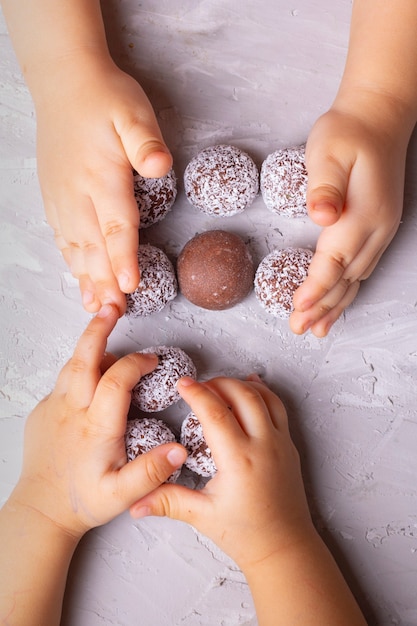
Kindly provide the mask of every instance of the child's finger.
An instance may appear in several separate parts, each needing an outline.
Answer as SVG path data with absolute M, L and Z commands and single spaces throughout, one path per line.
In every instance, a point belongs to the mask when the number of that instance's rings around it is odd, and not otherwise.
M 116 130 L 120 137 L 127 156 L 133 168 L 143 177 L 154 178 L 162 177 L 168 173 L 172 166 L 172 157 L 164 141 L 153 111 L 150 104 L 147 108 L 147 116 L 145 119 L 143 109 L 140 116 L 124 119 L 120 126 L 116 126 Z
M 95 423 L 104 429 L 113 430 L 116 437 L 124 433 L 126 426 L 126 418 L 131 400 L 131 390 L 141 377 L 151 372 L 158 364 L 157 355 L 133 353 L 121 358 L 110 368 L 104 374 L 98 383 L 94 397 L 90 403 L 89 418 L 91 423 Z
M 344 207 L 347 191 L 351 166 L 347 169 L 331 153 L 324 152 L 322 145 L 318 154 L 316 148 L 310 148 L 307 143 L 306 154 L 306 166 L 308 174 L 308 179 L 306 199 L 308 212 L 311 219 L 320 226 L 328 226 L 334 224 L 339 218 Z
M 246 437 L 244 432 L 225 401 L 205 383 L 200 383 L 190 378 L 183 378 L 178 381 L 177 386 L 179 393 L 198 418 L 202 425 L 205 437 L 209 446 L 213 450 L 217 467 L 220 469 L 222 462 L 222 458 L 228 458 L 231 450 L 239 447 Z
M 280 398 L 270 389 L 267 386 L 262 380 L 252 379 L 254 380 L 248 380 L 248 384 L 253 384 L 262 397 L 265 404 L 268 410 L 269 415 L 275 427 L 279 430 L 288 430 L 288 419 L 285 407 Z
M 162 444 L 139 456 L 134 460 L 124 465 L 117 473 L 117 492 L 119 497 L 123 498 L 123 510 L 130 507 L 139 500 L 159 487 L 169 478 L 174 471 L 181 467 L 187 456 L 186 450 L 179 444 L 171 443 L 173 444 Z
M 59 375 L 56 386 L 57 393 L 66 393 L 69 403 L 75 408 L 84 408 L 90 405 L 99 379 L 101 375 L 100 369 L 107 343 L 107 339 L 118 319 L 118 312 L 115 306 L 109 305 L 104 305 L 99 312 L 90 322 L 77 343 L 73 355 Z
M 266 437 L 270 436 L 272 423 L 278 427 L 278 417 L 282 407 L 281 403 L 275 395 L 266 386 L 230 378 L 221 377 L 209 381 L 205 384 L 214 390 L 224 401 L 228 405 L 244 431 L 247 435 L 255 437 Z M 271 412 L 273 412 L 277 422 L 272 419 Z
M 97 216 L 111 265 L 112 271 L 116 278 L 121 292 L 128 293 L 133 291 L 137 288 L 139 281 L 139 272 L 137 256 L 139 241 L 139 222 L 140 218 L 137 204 L 133 194 L 131 170 L 129 178 L 123 181 L 123 177 L 118 183 L 113 183 L 111 187 L 107 186 L 102 192 L 94 198 Z
M 166 516 L 192 525 L 196 525 L 196 511 L 199 512 L 200 518 L 204 518 L 204 508 L 206 505 L 206 497 L 202 491 L 196 491 L 180 485 L 164 484 L 144 497 L 132 504 L 129 509 L 131 516 L 136 519 L 151 515 L 154 516 Z

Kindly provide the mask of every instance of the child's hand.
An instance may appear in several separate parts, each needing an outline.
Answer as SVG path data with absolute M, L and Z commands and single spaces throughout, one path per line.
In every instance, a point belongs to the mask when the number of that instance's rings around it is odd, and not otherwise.
M 316 251 L 309 269 L 308 277 L 294 296 L 294 310 L 290 320 L 291 329 L 296 333 L 301 334 L 310 328 L 317 337 L 325 336 L 332 325 L 355 297 L 359 288 L 360 281 L 369 277 L 397 230 L 402 215 L 405 160 L 408 140 L 397 129 L 389 131 L 374 119 L 364 119 L 332 109 L 316 122 L 308 140 L 306 150 L 306 163 L 308 174 L 307 204 L 310 217 L 318 224 L 325 227 L 318 239 Z
M 157 364 L 156 355 L 131 354 L 115 362 L 114 357 L 105 356 L 106 340 L 117 320 L 117 309 L 106 304 L 88 326 L 78 343 L 73 356 L 60 373 L 54 391 L 36 407 L 29 417 L 26 426 L 23 471 L 10 500 L 40 512 L 45 518 L 50 519 L 57 527 L 78 538 L 90 528 L 106 523 L 129 507 L 140 498 L 161 485 L 186 459 L 185 450 L 177 443 L 161 445 L 127 464 L 124 436 L 132 388 L 141 376 L 153 370 Z
M 164 485 L 132 506 L 130 510 L 134 518 L 146 515 L 166 515 L 189 523 L 211 538 L 244 569 L 308 535 L 312 524 L 306 501 L 297 452 L 290 438 L 286 413 L 280 399 L 262 383 L 224 378 L 218 378 L 202 384 L 187 378 L 179 381 L 178 390 L 202 423 L 206 440 L 212 452 L 218 471 L 201 491 L 193 491 L 178 485 Z
M 157 177 L 167 174 L 172 164 L 172 158 L 163 140 L 152 108 L 144 92 L 135 80 L 117 68 L 110 59 L 96 58 L 89 64 L 84 55 L 79 63 L 76 58 L 65 59 L 49 72 L 45 87 L 35 99 L 38 119 L 38 169 L 48 222 L 54 230 L 56 242 L 74 276 L 78 278 L 84 307 L 90 312 L 96 312 L 103 303 L 115 303 L 122 315 L 126 305 L 125 293 L 133 291 L 138 286 L 139 276 L 137 260 L 139 214 L 133 191 L 133 168 L 146 177 Z

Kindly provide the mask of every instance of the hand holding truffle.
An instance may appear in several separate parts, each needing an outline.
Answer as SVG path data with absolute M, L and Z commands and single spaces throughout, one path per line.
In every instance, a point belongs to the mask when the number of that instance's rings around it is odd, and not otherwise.
M 157 447 L 129 462 L 126 455 L 125 440 L 126 420 L 131 398 L 131 390 L 140 377 L 154 370 L 158 361 L 153 354 L 133 354 L 118 360 L 105 353 L 107 337 L 117 322 L 118 314 L 115 306 L 105 305 L 90 323 L 78 343 L 73 356 L 62 370 L 52 393 L 38 405 L 29 417 L 26 426 L 23 470 L 16 487 L 0 512 L 0 616 L 4 618 L 13 612 L 12 624 L 58 624 L 68 565 L 78 541 L 87 530 L 110 521 L 147 493 L 159 487 L 185 461 L 186 451 L 178 443 L 172 442 Z
M 61 3 L 39 2 L 33 12 L 22 2 L 4 0 L 2 4 L 13 34 L 13 42 L 36 107 L 38 146 L 38 170 L 47 218 L 54 231 L 56 243 L 72 273 L 78 279 L 85 309 L 95 313 L 103 303 L 115 303 L 123 314 L 126 305 L 124 294 L 135 290 L 139 281 L 137 260 L 139 213 L 133 190 L 133 168 L 144 177 L 159 177 L 168 173 L 172 164 L 172 158 L 164 142 L 149 100 L 138 83 L 115 65 L 109 54 L 99 2 L 79 0 L 65 4 Z
M 306 162 L 308 173 L 307 206 L 310 217 L 320 225 L 325 227 L 319 238 L 307 279 L 294 296 L 295 310 L 290 321 L 292 331 L 302 333 L 309 327 L 316 336 L 324 336 L 334 322 L 355 297 L 360 281 L 369 277 L 397 231 L 402 213 L 406 151 L 417 118 L 417 84 L 415 78 L 417 43 L 415 32 L 417 5 L 413 0 L 402 0 L 398 3 L 387 3 L 382 12 L 376 3 L 353 2 L 350 44 L 344 75 L 332 108 L 316 122 L 307 143 Z
M 134 518 L 149 515 L 166 515 L 189 523 L 212 539 L 235 560 L 246 576 L 253 595 L 259 624 L 263 626 L 277 626 L 298 623 L 328 625 L 339 624 L 347 626 L 366 624 L 351 594 L 330 554 L 314 528 L 305 496 L 298 454 L 290 436 L 286 412 L 279 398 L 255 376 L 245 382 L 236 379 L 218 378 L 205 383 L 199 383 L 189 378 L 181 379 L 177 385 L 181 395 L 201 422 L 217 471 L 202 490 L 194 491 L 180 485 L 166 484 L 133 505 L 130 510 Z

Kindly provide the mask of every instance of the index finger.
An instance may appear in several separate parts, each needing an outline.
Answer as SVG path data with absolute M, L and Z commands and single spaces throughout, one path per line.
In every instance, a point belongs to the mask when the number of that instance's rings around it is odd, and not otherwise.
M 71 405 L 75 408 L 85 408 L 91 404 L 101 373 L 100 367 L 105 353 L 108 337 L 116 324 L 119 315 L 116 307 L 106 303 L 90 322 L 78 341 L 72 357 L 64 367 L 59 376 L 55 388 L 58 393 L 65 393 Z

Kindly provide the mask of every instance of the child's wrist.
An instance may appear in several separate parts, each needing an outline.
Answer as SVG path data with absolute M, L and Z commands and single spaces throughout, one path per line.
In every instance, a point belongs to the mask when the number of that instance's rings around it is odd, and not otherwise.
M 385 134 L 396 140 L 408 142 L 416 122 L 417 116 L 417 110 L 416 103 L 401 99 L 395 94 L 375 88 L 342 82 L 340 88 L 331 109 L 343 114 L 355 117 L 365 123 L 378 129 L 381 134 Z

